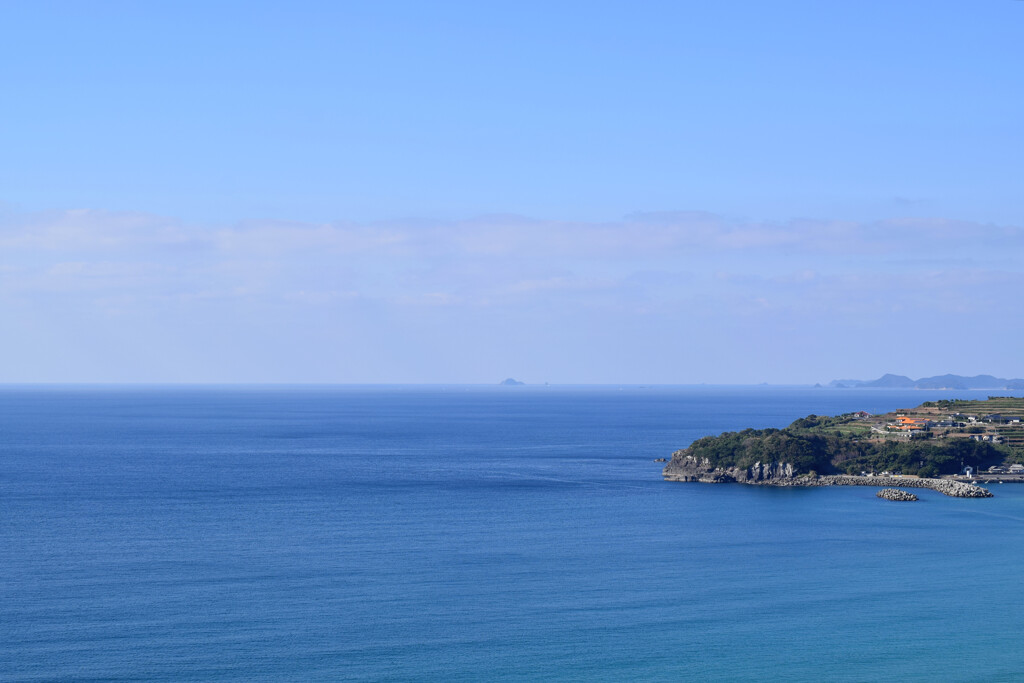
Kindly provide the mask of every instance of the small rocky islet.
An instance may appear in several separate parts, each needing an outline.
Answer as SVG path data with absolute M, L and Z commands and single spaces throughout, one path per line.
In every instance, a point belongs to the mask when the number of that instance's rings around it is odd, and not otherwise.
M 919 500 L 916 495 L 900 489 L 887 488 L 881 490 L 876 493 L 876 496 L 883 499 L 900 502 L 910 502 Z

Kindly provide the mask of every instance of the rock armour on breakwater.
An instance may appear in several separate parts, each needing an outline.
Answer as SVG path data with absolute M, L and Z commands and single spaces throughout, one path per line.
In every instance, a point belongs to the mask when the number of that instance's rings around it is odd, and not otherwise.
M 945 479 L 841 475 L 816 476 L 812 474 L 797 475 L 792 465 L 787 463 L 758 463 L 748 468 L 715 468 L 707 458 L 699 460 L 684 450 L 675 452 L 663 471 L 664 479 L 670 481 L 714 483 L 734 482 L 758 485 L 785 486 L 860 486 L 928 488 L 952 497 L 977 498 L 993 497 L 990 491 L 978 486 Z
M 956 481 L 944 479 L 922 478 L 918 479 L 898 477 L 882 477 L 878 476 L 868 477 L 845 475 L 830 475 L 817 478 L 822 482 L 810 485 L 835 486 L 850 485 L 919 488 L 928 488 L 952 497 L 975 498 L 982 498 L 993 497 L 992 493 L 986 489 L 981 487 Z
M 876 493 L 877 497 L 893 501 L 917 501 L 918 497 L 911 493 L 898 489 L 887 488 L 881 490 Z

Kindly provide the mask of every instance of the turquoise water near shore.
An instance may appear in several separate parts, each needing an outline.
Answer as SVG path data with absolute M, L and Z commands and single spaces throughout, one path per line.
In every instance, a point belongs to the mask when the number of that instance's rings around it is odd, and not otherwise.
M 917 504 L 876 500 L 873 488 L 779 489 L 661 482 L 659 458 L 703 435 L 750 426 L 783 426 L 801 415 L 910 407 L 950 392 L 759 387 L 519 387 L 21 388 L 0 388 L 0 679 L 6 680 L 807 680 L 1020 680 L 1024 673 L 1016 648 L 1024 622 L 1018 599 L 1024 515 L 1024 486 L 996 485 L 992 500 L 951 499 L 924 489 Z M 983 398 L 988 392 L 956 392 L 956 396 Z

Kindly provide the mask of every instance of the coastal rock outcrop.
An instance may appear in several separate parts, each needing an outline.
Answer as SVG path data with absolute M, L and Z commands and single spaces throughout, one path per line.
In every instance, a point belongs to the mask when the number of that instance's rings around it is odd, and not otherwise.
M 877 497 L 893 501 L 918 501 L 919 499 L 916 495 L 900 489 L 887 488 L 881 490 L 876 493 Z
M 950 479 L 870 476 L 797 474 L 793 465 L 786 463 L 757 463 L 747 468 L 734 467 L 724 468 L 713 466 L 708 458 L 696 458 L 685 449 L 675 452 L 663 471 L 663 478 L 668 481 L 714 483 L 740 483 L 754 485 L 783 486 L 857 486 L 927 488 L 951 497 L 968 498 L 989 498 L 994 494 L 982 487 Z
M 734 467 L 726 468 L 717 468 L 711 465 L 710 460 L 697 458 L 682 451 L 676 451 L 663 471 L 664 479 L 672 481 L 716 483 L 736 482 L 740 483 L 761 484 L 793 485 L 798 478 L 791 464 L 774 462 L 770 463 L 758 462 L 747 468 Z

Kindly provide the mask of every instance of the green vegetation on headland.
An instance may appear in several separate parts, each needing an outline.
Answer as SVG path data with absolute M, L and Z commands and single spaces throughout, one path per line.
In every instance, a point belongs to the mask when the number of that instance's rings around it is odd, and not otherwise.
M 758 463 L 789 463 L 797 474 L 852 474 L 889 472 L 928 477 L 960 473 L 965 466 L 977 472 L 985 468 L 1024 462 L 1024 398 L 991 397 L 986 401 L 949 401 L 927 402 L 915 408 L 875 416 L 860 412 L 831 417 L 812 415 L 797 420 L 784 429 L 749 429 L 698 439 L 685 450 L 686 454 L 717 468 L 749 468 Z

